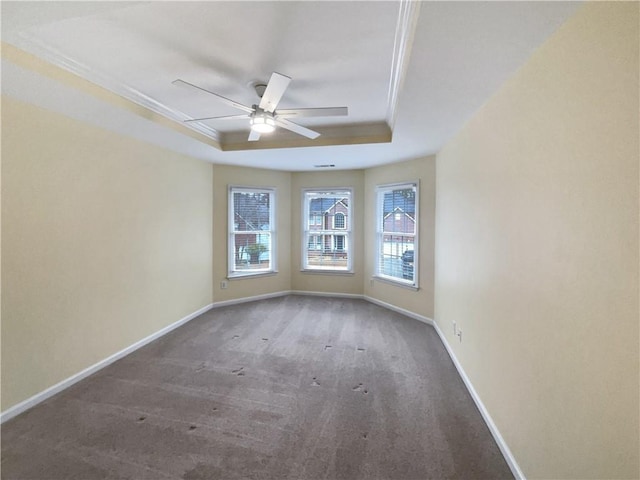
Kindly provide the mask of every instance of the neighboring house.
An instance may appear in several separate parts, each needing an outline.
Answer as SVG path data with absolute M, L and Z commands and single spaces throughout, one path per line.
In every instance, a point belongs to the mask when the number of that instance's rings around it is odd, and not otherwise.
M 378 220 L 381 224 L 376 228 L 382 227 L 383 240 L 380 246 L 380 273 L 394 277 L 413 280 L 415 274 L 414 270 L 416 223 L 416 198 L 415 193 L 412 189 L 391 190 L 384 194 Z
M 401 191 L 393 191 L 384 195 L 382 212 L 383 220 L 383 231 L 391 233 L 391 235 L 385 235 L 385 242 L 401 243 L 405 243 L 410 239 L 412 243 L 412 237 L 415 233 L 416 217 L 415 196 Z M 411 239 L 407 238 L 407 235 L 411 236 Z
M 334 231 L 347 229 L 349 220 L 348 215 L 348 198 L 328 197 L 323 198 L 315 198 L 310 201 L 310 208 L 308 217 L 310 234 L 309 239 L 309 250 L 316 250 L 325 253 L 339 253 L 346 252 L 347 248 L 345 240 L 345 235 L 341 235 Z M 332 231 L 334 232 L 314 235 L 313 231 L 322 232 Z
M 404 234 L 408 234 L 413 235 L 415 232 L 415 212 L 406 212 L 400 207 L 396 207 L 390 212 L 385 214 L 383 219 L 384 223 L 384 232 L 392 232 L 395 234 L 388 236 L 390 241 L 402 241 Z

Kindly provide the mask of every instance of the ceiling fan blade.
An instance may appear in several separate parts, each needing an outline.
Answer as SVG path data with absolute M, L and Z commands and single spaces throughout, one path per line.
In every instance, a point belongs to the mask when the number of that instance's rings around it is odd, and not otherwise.
M 311 139 L 315 139 L 321 135 L 317 132 L 290 121 L 282 118 L 276 117 L 275 119 L 275 123 L 280 126 L 284 128 Z
M 176 79 L 171 84 L 185 86 L 192 88 L 194 88 L 212 95 L 216 97 L 225 103 L 238 109 L 243 110 L 249 113 L 253 112 L 252 108 L 239 103 L 205 89 L 180 79 Z
M 274 72 L 273 72 L 260 102 L 259 107 L 268 112 L 273 113 L 275 110 L 289 84 L 292 81 L 290 77 Z
M 251 129 L 249 134 L 248 141 L 256 141 L 260 139 L 260 133 L 255 131 L 256 130 Z
M 326 107 L 324 108 L 314 108 L 292 109 L 287 109 L 279 110 L 275 113 L 280 117 L 313 117 L 336 116 L 348 116 L 348 107 Z
M 184 120 L 185 123 L 192 122 L 212 120 L 217 120 L 222 119 L 227 120 L 242 119 L 246 119 L 250 118 L 250 116 L 246 114 L 241 114 L 239 115 L 218 116 L 212 117 L 208 117 L 192 119 Z

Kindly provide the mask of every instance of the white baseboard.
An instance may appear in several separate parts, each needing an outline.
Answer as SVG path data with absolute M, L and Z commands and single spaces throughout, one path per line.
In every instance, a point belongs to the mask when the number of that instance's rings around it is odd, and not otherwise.
M 235 305 L 261 300 L 280 297 L 288 295 L 292 293 L 291 291 L 279 291 L 281 292 L 276 292 L 265 294 L 228 300 L 215 302 L 212 304 L 212 308 L 217 308 L 227 306 Z
M 466 373 L 459 362 L 453 350 L 436 322 L 432 322 L 433 325 L 455 366 L 466 387 L 480 412 L 492 435 L 504 457 L 512 473 L 517 480 L 525 480 L 525 477 L 516 460 L 476 391 Z
M 365 297 L 361 294 L 353 294 L 333 292 L 308 291 L 303 291 L 295 290 L 288 293 L 295 295 L 299 295 L 327 297 L 341 298 L 362 299 Z
M 366 295 L 362 297 L 368 301 L 372 303 L 387 309 L 391 310 L 409 317 L 420 321 L 429 325 L 435 325 L 432 319 L 422 315 L 416 313 L 388 303 Z
M 5 422 L 67 388 L 118 360 L 188 322 L 194 318 L 210 310 L 214 304 L 209 304 L 152 334 L 116 353 L 102 360 L 33 396 L 15 405 L 0 413 L 0 424 Z

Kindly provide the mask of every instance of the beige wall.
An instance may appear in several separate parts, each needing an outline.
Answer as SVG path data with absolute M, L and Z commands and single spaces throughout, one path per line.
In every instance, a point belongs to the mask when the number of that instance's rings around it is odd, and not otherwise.
M 328 172 L 296 172 L 292 174 L 291 209 L 292 222 L 291 235 L 291 249 L 292 269 L 291 280 L 292 289 L 313 292 L 329 292 L 361 295 L 363 291 L 363 270 L 364 254 L 363 250 L 364 230 L 363 226 L 364 170 L 343 170 Z M 352 209 L 353 223 L 352 249 L 354 274 L 330 274 L 301 272 L 302 222 L 301 217 L 302 189 L 314 187 L 328 188 L 337 187 L 352 187 L 354 196 Z
M 103 130 L 48 111 L 2 97 L 2 406 L 3 410 L 76 373 L 197 310 L 211 303 L 212 205 L 211 165 Z
M 434 266 L 435 216 L 435 156 L 391 164 L 365 170 L 365 215 L 364 222 L 366 231 L 364 249 L 365 256 L 364 285 L 364 294 L 368 296 L 432 319 L 434 312 Z M 419 291 L 373 279 L 376 250 L 376 186 L 384 184 L 414 181 L 419 180 L 419 266 Z
M 279 171 L 220 165 L 213 165 L 214 214 L 213 249 L 213 297 L 215 302 L 224 301 L 291 290 L 291 241 L 289 233 L 291 229 L 291 173 Z M 227 259 L 228 237 L 228 185 L 276 188 L 276 215 L 278 254 L 277 261 L 278 274 L 229 279 L 227 289 L 221 289 L 221 282 L 227 279 L 228 270 Z
M 436 319 L 527 478 L 639 478 L 639 436 L 638 183 L 639 176 L 638 3 L 608 3 L 587 4 L 543 45 L 437 156 L 436 293 Z M 455 320 L 463 329 L 462 344 L 453 339 L 451 324 Z

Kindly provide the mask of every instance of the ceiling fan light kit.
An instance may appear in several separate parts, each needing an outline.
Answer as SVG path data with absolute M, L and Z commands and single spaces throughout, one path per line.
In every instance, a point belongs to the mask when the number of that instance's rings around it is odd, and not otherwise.
M 255 110 L 251 115 L 250 120 L 251 129 L 256 132 L 261 133 L 272 133 L 275 129 L 275 121 L 272 113 L 266 112 L 258 107 L 254 106 Z
M 291 80 L 288 76 L 273 72 L 267 85 L 257 83 L 254 87 L 260 99 L 259 105 L 247 106 L 180 79 L 176 80 L 172 83 L 205 92 L 212 95 L 228 105 L 247 112 L 243 115 L 235 115 L 220 117 L 208 117 L 185 120 L 187 122 L 221 119 L 231 120 L 249 118 L 250 130 L 248 141 L 258 141 L 261 134 L 274 132 L 277 126 L 288 130 L 312 140 L 320 136 L 320 133 L 288 120 L 288 118 L 295 117 L 346 116 L 348 112 L 348 107 L 336 107 L 289 109 L 277 111 L 276 109 Z

